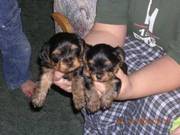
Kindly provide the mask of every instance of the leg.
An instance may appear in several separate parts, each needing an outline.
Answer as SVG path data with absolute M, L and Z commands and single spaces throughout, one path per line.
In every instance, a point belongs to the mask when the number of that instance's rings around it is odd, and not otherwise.
M 128 127 L 126 131 L 126 134 L 138 134 L 142 135 L 147 134 L 147 135 L 154 134 L 160 134 L 167 135 L 171 126 L 173 120 L 180 115 L 180 109 L 179 111 L 180 105 L 179 106 L 180 98 L 180 93 L 178 90 L 172 92 L 160 94 L 159 95 L 151 96 L 141 99 L 133 101 L 136 105 L 136 114 L 135 112 L 132 118 L 127 120 L 127 125 Z M 127 56 L 126 60 L 128 65 L 128 69 L 132 72 L 139 69 L 148 64 L 154 60 L 159 58 L 164 55 L 165 55 L 163 50 L 159 48 L 152 48 L 145 44 L 137 40 L 132 40 L 132 41 L 128 39 L 128 41 L 124 48 L 127 55 L 125 56 Z
M 175 128 L 174 132 L 171 133 L 171 135 L 179 135 L 180 133 L 180 127 L 176 129 Z
M 0 7 L 1 9 L 4 14 L 0 15 L 0 19 L 1 17 L 2 19 L 0 23 L 2 27 L 0 27 L 1 31 L 0 33 L 1 39 L 1 49 L 3 57 L 3 71 L 4 77 L 9 88 L 14 89 L 19 87 L 22 86 L 22 89 L 25 94 L 29 94 L 27 93 L 32 91 L 34 87 L 34 83 L 32 81 L 28 80 L 29 78 L 29 67 L 31 52 L 31 48 L 29 43 L 25 35 L 22 30 L 22 27 L 20 15 L 20 10 L 18 7 L 17 0 L 7 1 L 4 0 L 0 2 Z M 3 3 L 3 7 L 1 8 L 1 7 Z
M 85 105 L 85 92 L 84 81 L 83 77 L 77 76 L 79 77 L 74 77 L 72 80 L 72 89 L 73 101 L 76 109 L 78 110 L 82 109 Z
M 32 97 L 32 103 L 34 107 L 42 107 L 46 99 L 47 94 L 49 89 L 51 86 L 53 78 L 53 70 L 51 69 L 44 69 L 43 73 L 40 80 L 39 84 L 36 89 Z
M 135 116 L 134 114 L 134 120 L 135 120 L 140 124 L 135 124 L 131 123 L 129 127 L 131 128 L 129 129 L 134 129 L 133 131 L 138 133 L 138 132 L 143 135 L 144 134 L 150 133 L 153 134 L 159 134 L 168 135 L 170 131 L 170 129 L 174 120 L 180 116 L 180 90 L 176 90 L 176 91 L 161 94 L 144 98 L 145 99 L 139 99 L 137 102 L 137 104 L 139 104 L 138 112 Z
M 109 82 L 106 86 L 107 89 L 106 90 L 104 94 L 102 95 L 101 100 L 101 107 L 102 109 L 106 109 L 110 108 L 110 107 L 112 104 L 114 99 L 117 95 L 117 92 L 113 90 L 115 89 L 112 88 L 116 87 L 112 85 L 116 85 L 112 83 L 114 82 Z
M 97 129 L 99 133 L 106 135 L 111 134 L 120 134 L 124 135 L 125 134 L 129 135 L 137 134 L 141 135 L 141 129 L 145 129 L 142 135 L 145 134 L 149 135 L 152 133 L 147 131 L 151 126 L 142 125 L 138 127 L 137 125 L 141 125 L 139 123 L 135 124 L 134 124 L 137 120 L 141 122 L 142 120 L 138 118 L 139 114 L 142 109 L 143 103 L 138 100 L 139 101 L 133 100 L 132 101 L 114 102 L 113 103 L 111 107 L 107 110 L 103 111 L 100 111 L 94 114 L 88 114 L 87 112 L 83 112 L 85 119 L 85 123 L 92 123 L 90 124 L 84 124 L 90 126 L 93 128 L 96 127 L 96 131 Z M 163 55 L 164 55 L 164 52 L 160 49 L 156 49 L 148 47 L 148 45 L 142 43 L 137 40 L 132 40 L 128 38 L 124 47 L 125 52 L 127 57 L 126 58 L 126 62 L 128 66 L 128 73 L 130 73 L 140 69 L 141 68 L 156 59 L 157 59 Z M 156 131 L 160 127 L 154 127 Z M 85 130 L 88 130 L 88 126 L 87 129 L 85 126 Z M 146 112 L 146 110 L 143 111 Z
M 85 90 L 85 94 L 86 104 L 87 109 L 91 112 L 95 112 L 99 110 L 100 108 L 100 98 L 97 92 L 93 86 L 90 86 L 92 87 L 88 90 Z

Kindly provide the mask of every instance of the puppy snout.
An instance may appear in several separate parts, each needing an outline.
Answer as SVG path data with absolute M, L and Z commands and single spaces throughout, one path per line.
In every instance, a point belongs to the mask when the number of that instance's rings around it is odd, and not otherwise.
M 62 61 L 68 65 L 72 65 L 72 59 L 70 58 L 66 59 L 65 59 Z
M 96 74 L 96 77 L 99 81 L 102 77 L 102 74 Z
M 52 55 L 51 58 L 53 62 L 58 63 L 59 59 L 57 55 Z

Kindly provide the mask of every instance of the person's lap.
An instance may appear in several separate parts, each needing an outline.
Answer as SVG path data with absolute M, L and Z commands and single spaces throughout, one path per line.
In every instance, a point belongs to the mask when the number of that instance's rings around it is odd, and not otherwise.
M 88 112 L 84 109 L 82 111 L 85 120 L 84 127 L 84 134 L 91 135 L 97 135 L 101 134 L 103 135 L 116 134 L 120 135 L 121 134 L 133 135 L 140 134 L 144 135 L 153 134 L 168 134 L 170 128 L 173 120 L 180 115 L 179 105 L 180 101 L 180 91 L 176 91 L 170 92 L 144 98 L 135 100 L 129 101 L 114 102 L 114 103 L 110 109 L 102 112 L 102 111 L 93 114 Z M 138 40 L 127 38 L 124 48 L 126 55 L 126 62 L 128 66 L 129 73 L 133 72 L 139 69 L 166 54 L 164 52 L 161 48 L 152 48 Z M 84 36 L 87 31 L 87 29 L 81 31 L 78 29 L 80 24 L 82 29 L 87 27 L 87 23 L 90 27 L 93 22 L 93 17 L 95 9 L 91 4 L 91 11 L 89 7 L 87 12 L 91 12 L 93 14 L 89 14 L 92 22 L 88 22 L 85 18 L 77 18 L 78 13 L 72 11 L 74 9 L 79 8 L 79 5 L 72 4 L 67 4 L 68 2 L 71 3 L 71 0 L 67 1 L 61 0 L 56 0 L 54 4 L 54 11 L 64 12 L 67 17 L 71 18 L 70 20 L 77 33 Z M 76 19 L 80 19 L 82 23 L 77 23 Z M 72 13 L 76 14 L 71 19 Z M 96 4 L 96 0 L 90 3 Z M 61 5 L 57 4 L 61 2 Z M 70 8 L 71 10 L 66 11 Z M 80 11 L 79 9 L 75 11 Z
M 180 109 L 179 111 L 180 105 L 180 91 L 176 91 L 170 92 L 144 98 L 130 101 L 115 102 L 109 110 L 103 111 L 105 112 L 100 111 L 94 114 L 91 114 L 83 110 L 84 117 L 85 119 L 84 134 L 101 134 L 105 135 L 112 134 L 131 134 L 129 135 L 138 134 L 168 134 L 173 120 L 179 116 L 180 116 Z M 139 69 L 148 64 L 154 60 L 159 58 L 164 55 L 165 55 L 164 51 L 160 48 L 152 48 L 145 44 L 137 40 L 127 38 L 124 48 L 126 55 L 126 62 L 128 66 L 129 73 L 133 72 Z

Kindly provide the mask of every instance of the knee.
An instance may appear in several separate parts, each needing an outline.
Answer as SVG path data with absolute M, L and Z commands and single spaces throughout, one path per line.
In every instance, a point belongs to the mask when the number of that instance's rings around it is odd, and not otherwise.
M 148 106 L 148 110 L 151 112 L 155 112 L 153 113 L 159 115 L 159 114 L 166 116 L 170 118 L 174 118 L 178 116 L 180 116 L 180 103 L 179 105 L 180 101 L 180 91 L 176 90 L 178 91 L 174 91 L 167 93 L 165 93 L 157 95 L 150 97 L 147 98 L 144 103 Z
M 180 127 L 176 129 L 170 134 L 173 135 L 180 135 Z

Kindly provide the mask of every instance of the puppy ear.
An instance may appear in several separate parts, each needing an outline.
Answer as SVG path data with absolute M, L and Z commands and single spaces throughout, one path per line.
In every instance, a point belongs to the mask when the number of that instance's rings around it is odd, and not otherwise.
M 81 38 L 78 34 L 75 34 L 78 40 L 78 42 L 80 46 L 81 52 L 80 50 L 80 55 L 81 57 L 84 53 L 84 50 L 86 45 L 85 40 Z
M 128 72 L 128 67 L 126 63 L 124 62 L 121 67 L 122 70 L 127 76 Z
M 120 47 L 116 47 L 114 52 L 117 57 L 118 55 L 118 57 L 120 61 L 120 63 L 124 63 L 125 59 L 125 54 L 124 50 Z
M 87 62 L 87 58 L 85 57 L 87 57 L 87 53 L 90 48 L 92 48 L 92 46 L 88 44 L 85 43 L 84 52 L 82 56 L 84 57 L 82 59 L 84 64 L 88 63 Z
M 50 65 L 50 59 L 49 55 L 50 51 L 50 47 L 49 43 L 45 42 L 41 49 L 39 57 L 41 67 L 42 66 L 49 67 Z
M 83 56 L 82 61 L 83 59 L 83 65 L 84 69 L 83 73 L 87 76 L 91 76 L 90 75 L 89 73 L 90 73 L 89 70 L 88 64 L 87 61 L 87 53 L 90 48 L 92 48 L 92 46 L 88 44 L 85 44 L 85 47 Z
M 85 51 L 86 45 L 85 41 L 82 39 L 80 43 L 81 43 L 81 51 L 80 56 L 83 56 Z
M 115 50 L 115 52 L 118 57 L 120 61 L 120 62 L 119 66 L 126 75 L 127 73 L 128 67 L 126 63 L 125 62 L 125 54 L 124 50 L 120 47 L 116 47 Z

